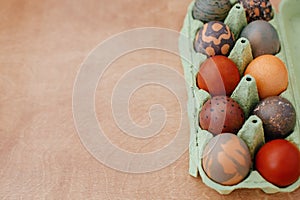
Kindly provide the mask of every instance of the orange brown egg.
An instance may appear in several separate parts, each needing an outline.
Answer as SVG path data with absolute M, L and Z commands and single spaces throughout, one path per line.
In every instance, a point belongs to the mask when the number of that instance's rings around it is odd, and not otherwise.
M 194 42 L 194 48 L 196 52 L 199 52 L 208 56 L 208 57 L 217 55 L 221 55 L 228 56 L 235 43 L 234 36 L 230 29 L 227 25 L 222 22 L 218 21 L 210 21 L 202 26 L 197 33 Z
M 215 182 L 220 184 L 229 186 L 237 184 L 246 178 L 249 173 L 252 164 L 251 157 L 249 150 L 247 146 L 244 141 L 237 136 L 233 134 L 229 133 L 225 133 L 216 136 L 210 140 L 204 149 L 202 156 L 202 167 L 207 176 Z
M 279 95 L 287 89 L 289 82 L 288 72 L 287 67 L 281 59 L 276 56 L 272 55 L 263 55 L 256 58 L 252 61 L 250 63 L 247 67 L 244 73 L 246 75 L 250 75 L 255 79 L 259 96 L 262 99 L 266 98 L 270 96 L 275 96 Z

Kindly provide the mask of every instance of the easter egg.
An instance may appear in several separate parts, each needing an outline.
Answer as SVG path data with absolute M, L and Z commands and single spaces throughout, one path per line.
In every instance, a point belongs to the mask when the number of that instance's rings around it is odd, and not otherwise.
M 260 148 L 256 156 L 255 161 L 255 167 L 258 172 L 269 182 L 279 187 L 285 187 L 290 185 L 297 181 L 300 175 L 300 152 L 297 146 L 290 142 L 286 140 L 282 139 L 276 139 L 268 142 Z
M 263 99 L 261 102 L 259 102 L 253 111 L 253 114 L 257 115 L 261 119 L 263 123 L 264 132 L 266 140 L 271 140 L 278 139 L 286 137 L 292 133 L 296 124 L 296 113 L 295 109 L 290 101 L 282 97 L 278 96 L 274 96 Z
M 196 37 L 194 41 L 194 48 L 196 52 L 199 52 L 208 56 L 223 55 L 228 56 L 230 52 L 234 45 L 234 36 L 229 27 L 223 23 L 218 21 L 212 21 L 203 25 L 199 30 L 196 35 Z
M 252 162 L 250 153 L 248 148 L 244 141 L 237 136 L 233 134 L 229 133 L 225 133 L 216 136 L 210 140 L 204 149 L 202 157 L 202 167 L 207 176 L 214 181 L 220 184 L 225 185 L 234 185 L 240 182 L 249 174 Z
M 223 133 L 228 132 L 236 134 L 242 126 L 245 120 L 244 113 L 239 104 L 229 97 L 225 96 L 216 96 L 204 103 L 199 115 L 199 123 L 201 128 L 210 132 L 215 135 Z
M 264 20 L 268 21 L 272 19 L 273 19 L 274 14 L 272 9 L 272 5 L 270 1 L 271 0 L 239 0 L 239 3 L 242 4 L 246 12 L 247 21 L 249 22 L 257 20 Z
M 258 92 L 260 98 L 263 99 L 270 96 L 275 96 L 280 94 L 287 89 L 288 85 L 288 72 L 286 67 L 284 63 L 277 57 L 273 55 L 263 55 L 256 58 L 252 61 L 250 63 L 247 67 L 244 74 L 248 74 L 255 78 L 256 83 Z
M 231 5 L 230 0 L 196 0 L 194 5 L 192 13 L 194 18 L 199 20 L 203 22 L 214 21 L 221 21 L 225 19 L 227 15 L 231 8 Z
M 258 21 L 254 21 L 249 24 L 243 29 L 241 33 L 241 37 L 244 37 L 248 39 L 250 43 L 252 51 L 253 57 L 255 58 L 261 55 L 268 54 L 272 54 L 274 55 L 278 53 L 280 49 L 280 42 L 278 34 L 275 28 L 269 23 L 265 21 L 261 20 L 256 20 Z
M 234 90 L 238 84 L 240 80 L 240 75 L 237 67 L 235 63 L 225 56 L 217 55 L 219 56 L 214 56 L 207 59 L 200 65 L 199 71 L 197 75 L 197 84 L 199 88 L 204 90 L 208 92 L 213 96 L 220 95 L 225 95 L 229 96 Z

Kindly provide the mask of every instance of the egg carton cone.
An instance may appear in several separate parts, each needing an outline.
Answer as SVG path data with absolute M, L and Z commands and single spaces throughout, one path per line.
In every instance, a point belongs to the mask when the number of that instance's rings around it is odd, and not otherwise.
M 294 183 L 288 187 L 280 188 L 265 180 L 253 167 L 247 177 L 241 182 L 232 186 L 225 186 L 217 183 L 210 179 L 205 173 L 202 167 L 202 155 L 205 145 L 214 137 L 211 133 L 202 129 L 199 125 L 199 113 L 205 102 L 211 98 L 210 94 L 203 90 L 198 88 L 196 82 L 196 75 L 202 62 L 206 60 L 206 56 L 195 51 L 193 42 L 197 32 L 205 23 L 193 18 L 192 11 L 195 1 L 192 1 L 188 8 L 186 16 L 184 20 L 179 40 L 179 48 L 182 59 L 188 97 L 188 114 L 190 129 L 189 160 L 189 174 L 195 177 L 200 177 L 205 184 L 221 194 L 228 194 L 237 189 L 247 188 L 250 189 L 258 188 L 262 190 L 266 193 L 291 192 L 297 189 L 300 185 L 300 178 Z M 259 96 L 257 91 L 255 79 L 249 75 L 242 76 L 247 65 L 253 60 L 251 48 L 249 41 L 245 38 L 239 38 L 240 31 L 247 25 L 246 15 L 242 5 L 232 0 L 232 7 L 224 21 L 231 29 L 236 39 L 236 43 L 228 57 L 236 64 L 242 78 L 238 85 L 235 89 L 231 96 L 240 106 L 244 111 L 246 119 L 244 124 L 237 134 L 247 145 L 253 158 L 258 149 L 265 143 L 263 127 L 262 122 L 259 117 L 250 114 L 259 101 Z M 276 56 L 280 58 L 286 65 L 289 73 L 289 84 L 287 90 L 279 95 L 287 99 L 292 103 L 296 110 L 297 116 L 297 122 L 293 133 L 289 135 L 286 139 L 300 147 L 300 122 L 299 118 L 300 114 L 300 96 L 296 78 L 300 76 L 300 65 L 296 66 L 296 52 L 300 51 L 299 47 L 300 43 L 296 38 L 296 33 L 300 34 L 300 16 L 299 12 L 300 6 L 300 0 L 283 0 L 280 6 L 280 13 L 274 13 L 274 17 L 270 22 L 278 32 L 281 44 L 281 50 Z M 292 26 L 287 23 L 294 23 L 296 31 L 290 30 Z M 293 43 L 297 43 L 298 51 L 295 51 Z

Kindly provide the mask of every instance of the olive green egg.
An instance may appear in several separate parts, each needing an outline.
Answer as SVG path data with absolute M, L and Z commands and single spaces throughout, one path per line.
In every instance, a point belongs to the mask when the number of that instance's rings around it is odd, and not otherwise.
M 194 18 L 199 20 L 203 22 L 215 21 L 215 20 L 219 21 L 223 21 L 226 17 L 231 8 L 232 4 L 231 6 L 230 0 L 196 0 L 194 5 L 192 13 Z

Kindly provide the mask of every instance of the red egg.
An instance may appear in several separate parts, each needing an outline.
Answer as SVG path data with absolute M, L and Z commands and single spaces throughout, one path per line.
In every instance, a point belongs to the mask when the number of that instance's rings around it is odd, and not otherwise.
M 258 152 L 256 156 L 255 165 L 256 168 L 263 177 L 268 181 L 279 187 L 284 187 L 288 186 L 292 184 L 298 180 L 300 175 L 300 152 L 297 146 L 290 142 L 286 140 L 282 139 L 277 139 L 266 143 Z
M 197 75 L 197 83 L 199 88 L 204 90 L 208 92 L 213 96 L 221 95 L 225 95 L 229 96 L 234 90 L 238 84 L 240 80 L 240 75 L 237 67 L 235 63 L 225 56 L 217 55 L 219 56 L 214 56 L 207 59 L 201 64 L 199 71 Z

